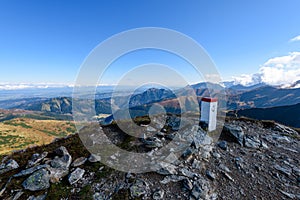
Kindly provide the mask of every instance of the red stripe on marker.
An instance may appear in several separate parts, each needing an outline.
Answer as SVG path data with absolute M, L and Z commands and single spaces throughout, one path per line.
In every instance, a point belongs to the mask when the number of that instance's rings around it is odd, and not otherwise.
M 216 102 L 219 100 L 217 98 L 204 97 L 200 100 L 202 101 L 207 102 Z

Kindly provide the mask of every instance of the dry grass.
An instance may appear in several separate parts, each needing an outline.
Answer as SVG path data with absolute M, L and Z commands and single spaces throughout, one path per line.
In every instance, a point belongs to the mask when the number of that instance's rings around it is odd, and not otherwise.
M 76 131 L 74 124 L 68 121 L 50 120 L 39 120 L 24 118 L 16 118 L 11 120 L 0 122 L 0 154 L 6 154 L 15 150 L 23 149 L 31 146 L 38 145 L 42 145 L 50 143 L 55 138 L 59 137 L 63 137 L 73 133 Z

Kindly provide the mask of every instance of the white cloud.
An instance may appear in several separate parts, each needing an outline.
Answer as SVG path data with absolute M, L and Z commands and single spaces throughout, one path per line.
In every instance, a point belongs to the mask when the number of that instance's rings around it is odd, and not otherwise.
M 72 84 L 68 84 L 52 83 L 0 83 L 0 90 L 11 90 L 28 89 L 38 89 L 55 88 L 67 87 L 71 87 L 73 86 Z
M 244 75 L 237 77 L 233 77 L 235 81 L 235 84 L 249 85 L 253 85 L 259 83 L 265 83 L 271 85 L 287 85 L 295 83 L 296 81 L 300 80 L 300 52 L 291 52 L 289 55 L 271 58 L 261 66 L 258 73 L 253 74 L 249 75 Z
M 252 85 L 253 83 L 252 76 L 254 75 L 243 74 L 242 75 L 238 77 L 234 77 L 234 82 L 235 82 L 234 84 L 248 85 Z
M 68 87 L 73 88 L 75 84 L 71 83 L 33 83 L 12 83 L 0 82 L 0 90 L 13 90 L 32 89 L 38 89 L 57 88 L 61 88 Z M 97 84 L 96 86 L 115 86 L 117 84 L 104 84 L 100 83 L 102 84 Z M 81 85 L 82 86 L 92 87 L 96 87 L 94 86 L 96 85 Z M 78 87 L 79 85 L 77 84 L 76 86 Z
M 290 40 L 290 42 L 300 41 L 300 35 L 299 35 L 295 37 Z

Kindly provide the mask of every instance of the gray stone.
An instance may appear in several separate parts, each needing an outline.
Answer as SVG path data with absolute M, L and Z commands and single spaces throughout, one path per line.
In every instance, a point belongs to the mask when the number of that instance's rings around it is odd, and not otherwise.
M 242 146 L 243 146 L 244 134 L 244 133 L 241 127 L 233 125 L 227 124 L 225 124 L 224 127 L 224 132 L 221 134 L 225 134 L 225 137 L 236 142 Z
M 276 125 L 274 129 L 278 131 L 292 135 L 298 135 L 298 132 L 286 126 L 276 123 Z
M 210 145 L 212 142 L 212 138 L 208 136 L 207 136 L 205 132 L 200 130 L 198 130 L 192 133 L 192 138 L 193 144 L 196 148 L 197 149 L 206 145 Z
M 265 149 L 268 149 L 269 148 L 267 144 L 265 142 L 261 141 L 261 147 Z
M 182 157 L 184 159 L 188 159 L 193 153 L 193 151 L 190 147 L 188 148 L 183 152 Z
M 228 173 L 224 172 L 222 172 L 225 177 L 229 180 L 234 182 L 234 180 Z
M 223 150 L 227 150 L 227 148 L 228 146 L 226 141 L 220 141 L 219 143 L 218 141 L 218 146 Z
M 169 183 L 170 182 L 178 182 L 187 178 L 184 176 L 171 175 L 169 176 L 163 177 L 165 178 L 161 181 L 160 182 L 160 183 L 165 184 Z
M 240 157 L 237 157 L 234 159 L 236 167 L 240 170 L 243 169 L 243 164 L 244 160 Z
M 153 193 L 152 198 L 155 200 L 159 200 L 164 198 L 164 190 L 157 190 Z
M 128 172 L 125 177 L 127 182 L 131 183 L 136 179 L 136 175 L 132 173 Z
M 24 193 L 23 191 L 18 191 L 14 196 L 12 199 L 12 200 L 16 200 L 20 198 Z
M 28 175 L 33 173 L 34 172 L 43 168 L 47 168 L 50 166 L 46 164 L 42 165 L 38 165 L 34 167 L 33 167 L 23 170 L 20 172 L 12 176 L 15 177 L 19 177 Z
M 192 192 L 191 191 L 191 196 L 195 198 L 196 199 L 200 199 L 202 194 L 202 190 L 197 184 L 195 187 L 194 185 Z
M 213 146 L 211 145 L 207 145 L 203 146 L 202 148 L 200 148 L 198 152 L 199 152 L 198 154 L 201 158 L 205 159 L 209 159 L 211 156 L 211 151 L 213 150 Z
M 223 164 L 220 164 L 219 166 L 220 170 L 226 172 L 230 173 L 231 171 L 228 167 Z
M 87 160 L 87 158 L 83 157 L 79 157 L 81 158 L 78 158 L 74 161 L 73 162 L 71 166 L 73 167 L 77 167 L 84 164 Z
M 60 147 L 55 150 L 55 153 L 59 156 L 69 155 L 69 153 L 65 147 L 63 146 Z
M 158 131 L 154 128 L 150 126 L 147 126 L 146 130 L 149 132 L 155 132 Z
M 165 135 L 166 140 L 167 139 L 172 140 L 174 139 L 176 135 L 173 133 L 172 133 Z
M 176 166 L 169 163 L 161 162 L 159 165 L 159 170 L 156 172 L 163 175 L 170 175 L 177 174 L 177 170 L 176 172 L 177 167 Z
M 290 176 L 292 172 L 292 169 L 290 168 L 285 167 L 287 168 L 285 168 L 278 165 L 275 165 L 274 168 L 276 169 L 287 176 Z
M 167 126 L 171 127 L 172 130 L 175 131 L 179 130 L 180 122 L 180 117 L 178 117 L 174 115 L 172 116 L 168 116 L 167 121 Z
M 44 159 L 48 154 L 48 152 L 44 152 L 41 154 L 37 153 L 33 154 L 31 160 L 28 161 L 27 167 L 31 167 L 35 165 Z
M 132 198 L 136 198 L 141 197 L 145 195 L 148 189 L 148 184 L 144 181 L 140 179 L 137 179 L 130 188 L 130 193 Z
M 22 184 L 22 185 L 24 188 L 24 189 L 32 191 L 37 191 L 47 189 L 50 187 L 50 182 L 49 184 L 50 179 L 49 172 L 45 169 L 41 169 L 35 172 L 25 180 Z
M 83 176 L 85 172 L 85 170 L 80 168 L 76 168 L 75 171 L 72 172 L 69 176 L 68 180 L 71 185 L 72 185 L 77 182 L 81 179 L 82 179 Z
M 206 175 L 210 180 L 214 180 L 216 178 L 215 174 L 208 170 L 206 171 Z
M 215 152 L 212 154 L 213 157 L 217 159 L 221 158 L 221 155 L 219 153 Z
M 56 168 L 64 169 L 68 169 L 72 161 L 72 159 L 70 155 L 65 155 L 61 157 L 57 157 L 57 156 L 52 160 L 50 164 L 51 164 L 51 167 Z
M 275 134 L 273 134 L 272 137 L 273 139 L 279 142 L 284 143 L 290 143 L 291 142 L 289 138 L 286 136 L 279 135 Z
M 35 196 L 31 196 L 26 200 L 45 200 L 47 195 L 48 194 L 43 194 L 45 195 L 40 195 L 36 197 Z
M 245 143 L 245 146 L 249 148 L 259 148 L 261 145 L 261 141 L 257 138 L 253 136 L 246 135 L 244 139 Z
M 201 163 L 202 165 L 202 163 L 196 159 L 194 159 L 192 165 L 193 168 L 196 169 L 201 169 L 202 167 Z
M 65 147 L 62 146 L 55 150 L 55 151 L 58 156 L 55 157 L 51 162 L 51 167 L 56 168 L 64 169 L 68 169 L 72 161 L 72 157 L 71 156 Z M 58 157 L 59 156 L 61 157 Z
M 144 142 L 146 147 L 149 148 L 159 148 L 163 146 L 163 144 L 161 140 L 155 137 L 151 137 L 147 138 Z
M 96 200 L 106 200 L 107 198 L 104 194 L 97 192 L 93 195 L 93 199 Z
M 177 156 L 172 152 L 162 161 L 169 163 L 174 164 L 176 165 L 180 163 L 180 161 L 179 161 Z
M 208 182 L 203 179 L 199 179 L 198 181 L 194 182 L 194 184 L 193 188 L 191 192 L 191 196 L 195 199 L 209 199 L 208 193 L 209 191 L 209 186 Z
M 189 169 L 183 168 L 181 170 L 180 168 L 180 173 L 184 176 L 189 177 L 187 178 L 192 178 L 197 177 L 197 174 L 188 170 Z
M 6 162 L 1 164 L 0 167 L 0 175 L 7 172 L 12 170 L 15 169 L 19 168 L 19 165 L 18 164 L 15 160 L 11 159 Z
M 52 183 L 55 183 L 60 181 L 64 176 L 68 175 L 70 166 L 72 161 L 72 158 L 65 147 L 61 146 L 60 148 L 56 149 L 55 153 L 61 157 L 56 156 L 50 163 L 50 167 L 46 168 L 50 171 L 50 179 Z
M 69 170 L 67 169 L 60 168 L 56 168 L 48 167 L 47 169 L 49 170 L 50 174 L 50 179 L 51 183 L 55 183 L 60 182 L 62 178 L 69 174 Z
M 99 162 L 101 161 L 101 156 L 95 154 L 91 154 L 88 159 L 88 161 L 92 163 Z
M 10 177 L 6 183 L 5 183 L 3 187 L 2 185 L 2 188 L 0 192 L 0 197 L 1 197 L 3 193 L 4 193 L 7 188 L 7 187 L 11 181 L 12 179 L 12 177 Z
M 189 191 L 191 191 L 193 189 L 193 185 L 191 181 L 188 179 L 184 179 L 183 182 L 183 188 Z
M 295 199 L 296 197 L 296 195 L 290 193 L 280 190 L 279 190 L 282 194 L 291 199 Z
M 165 133 L 164 133 L 160 131 L 161 132 L 157 132 L 156 135 L 160 137 L 166 136 L 165 135 Z

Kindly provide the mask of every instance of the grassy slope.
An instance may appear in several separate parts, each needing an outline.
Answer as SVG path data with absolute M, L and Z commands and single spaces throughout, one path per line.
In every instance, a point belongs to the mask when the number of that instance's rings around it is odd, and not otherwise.
M 24 118 L 17 118 L 9 120 L 0 123 L 0 154 L 6 154 L 12 151 L 26 148 L 33 145 L 41 145 L 50 143 L 54 138 L 59 137 L 63 137 L 72 133 L 76 131 L 74 124 L 68 121 L 50 120 L 40 120 Z

